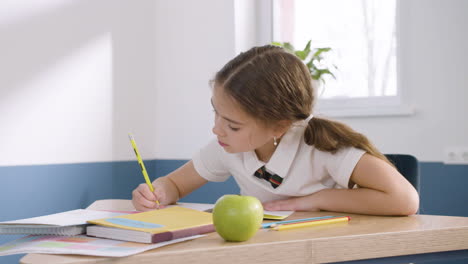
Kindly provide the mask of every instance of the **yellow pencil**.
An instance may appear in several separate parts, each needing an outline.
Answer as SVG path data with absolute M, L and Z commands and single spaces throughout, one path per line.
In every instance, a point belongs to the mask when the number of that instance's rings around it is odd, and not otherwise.
M 129 138 L 132 145 L 137 158 L 137 159 L 142 171 L 142 173 L 147 184 L 151 191 L 152 192 L 154 192 L 154 188 L 150 180 L 141 156 L 140 156 L 137 148 L 136 143 L 132 135 L 130 134 L 129 133 Z M 156 202 L 159 208 L 159 202 L 157 199 Z
M 335 223 L 346 222 L 350 220 L 350 217 L 346 216 L 342 217 L 340 217 L 325 219 L 311 221 L 295 223 L 285 224 L 279 225 L 270 229 L 277 231 L 286 230 L 304 227 L 309 227 Z

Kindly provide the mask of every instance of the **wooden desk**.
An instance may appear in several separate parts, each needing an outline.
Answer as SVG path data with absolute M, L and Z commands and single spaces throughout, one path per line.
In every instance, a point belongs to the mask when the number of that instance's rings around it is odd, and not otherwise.
M 275 231 L 261 230 L 249 241 L 238 243 L 225 242 L 217 233 L 212 233 L 205 237 L 152 250 L 125 258 L 110 258 L 86 256 L 36 254 L 29 254 L 21 259 L 21 263 L 156 263 L 160 264 L 187 263 L 195 264 L 224 263 L 321 263 L 378 258 L 395 256 L 468 249 L 468 217 L 457 217 L 426 215 L 417 215 L 406 217 L 387 217 L 356 215 L 325 212 L 297 212 L 290 217 L 291 219 L 329 215 L 350 215 L 353 219 L 348 223 L 283 231 Z M 129 200 L 101 200 L 92 204 L 89 208 L 99 209 L 134 210 Z

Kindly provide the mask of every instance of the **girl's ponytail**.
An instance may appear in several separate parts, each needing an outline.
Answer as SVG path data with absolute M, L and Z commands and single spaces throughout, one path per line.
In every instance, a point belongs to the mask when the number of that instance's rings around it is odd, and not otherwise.
M 362 134 L 357 132 L 350 127 L 343 123 L 322 118 L 318 118 L 314 116 L 308 123 L 304 136 L 306 144 L 315 146 L 318 150 L 335 153 L 340 149 L 346 147 L 354 147 L 362 150 L 391 164 L 387 158 L 369 141 L 367 137 Z

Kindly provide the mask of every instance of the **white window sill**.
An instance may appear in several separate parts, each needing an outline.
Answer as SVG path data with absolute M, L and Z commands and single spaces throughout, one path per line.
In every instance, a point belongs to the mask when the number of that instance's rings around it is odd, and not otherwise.
M 316 111 L 315 109 L 316 114 L 321 115 L 332 117 L 369 117 L 392 116 L 409 116 L 414 115 L 415 111 L 414 108 L 406 105 L 391 105 L 389 106 L 351 106 L 339 107 L 337 106 L 333 107 L 329 106 L 327 107 L 323 107 L 317 106 Z

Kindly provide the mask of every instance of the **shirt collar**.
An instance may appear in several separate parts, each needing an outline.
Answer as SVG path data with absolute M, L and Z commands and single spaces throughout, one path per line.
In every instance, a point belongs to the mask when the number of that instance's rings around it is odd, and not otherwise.
M 246 169 L 253 175 L 256 170 L 261 167 L 265 166 L 267 170 L 283 178 L 287 176 L 289 170 L 295 158 L 300 144 L 303 139 L 304 131 L 307 123 L 303 121 L 298 121 L 291 126 L 288 131 L 284 134 L 275 151 L 270 159 L 266 164 L 258 159 L 255 151 L 244 152 L 245 163 Z

